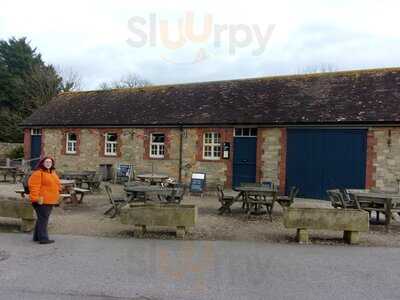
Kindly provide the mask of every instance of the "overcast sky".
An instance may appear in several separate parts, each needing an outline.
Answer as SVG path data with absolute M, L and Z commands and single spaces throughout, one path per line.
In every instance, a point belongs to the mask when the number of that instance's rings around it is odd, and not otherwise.
M 84 89 L 96 89 L 101 82 L 115 80 L 127 73 L 134 72 L 156 84 L 162 84 L 219 80 L 297 73 L 309 68 L 328 65 L 338 70 L 342 70 L 400 66 L 400 22 L 399 17 L 400 1 L 396 0 L 309 0 L 298 1 L 292 0 L 266 1 L 247 0 L 238 2 L 217 0 L 185 1 L 158 0 L 136 1 L 130 0 L 60 1 L 48 0 L 42 1 L 2 0 L 0 14 L 0 38 L 27 37 L 43 56 L 46 62 L 75 70 L 82 76 Z M 194 39 L 190 34 L 190 12 L 194 17 L 193 35 L 204 33 L 202 38 Z M 265 49 L 261 45 L 261 41 L 267 41 Z M 204 30 L 206 24 L 210 24 L 208 32 Z M 219 31 L 225 25 L 226 31 Z M 182 43 L 173 43 L 178 41 L 180 36 Z M 169 34 L 169 39 L 161 39 Z

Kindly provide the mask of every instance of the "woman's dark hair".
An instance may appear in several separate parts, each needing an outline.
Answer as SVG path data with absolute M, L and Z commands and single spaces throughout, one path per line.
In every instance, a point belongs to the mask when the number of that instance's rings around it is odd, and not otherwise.
M 45 157 L 41 159 L 40 160 L 37 165 L 36 164 L 35 170 L 47 170 L 44 166 L 44 162 L 46 159 L 50 159 L 52 161 L 52 165 L 50 169 L 50 171 L 56 170 L 55 169 L 55 162 L 53 158 L 51 157 Z

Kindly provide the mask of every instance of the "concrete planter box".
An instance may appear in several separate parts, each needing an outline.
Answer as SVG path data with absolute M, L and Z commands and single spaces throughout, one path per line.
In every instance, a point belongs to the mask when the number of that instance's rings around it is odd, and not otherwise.
M 359 242 L 359 232 L 368 231 L 369 229 L 369 217 L 368 212 L 352 209 L 335 209 L 313 208 L 289 208 L 284 211 L 283 221 L 286 228 L 297 228 L 297 240 L 301 243 L 308 243 L 308 229 L 333 230 L 344 231 L 343 239 L 350 244 L 355 244 Z
M 21 219 L 21 231 L 25 232 L 29 232 L 33 230 L 35 221 L 35 217 L 33 208 L 30 203 L 22 199 L 18 198 L 0 198 L 0 217 L 13 218 Z
M 135 233 L 139 235 L 146 231 L 147 227 L 161 227 L 176 228 L 177 237 L 184 237 L 188 227 L 192 227 L 195 226 L 197 219 L 197 207 L 194 205 L 157 204 L 149 203 L 144 204 L 131 204 L 124 206 L 121 210 L 121 222 L 124 224 L 128 224 L 135 225 Z

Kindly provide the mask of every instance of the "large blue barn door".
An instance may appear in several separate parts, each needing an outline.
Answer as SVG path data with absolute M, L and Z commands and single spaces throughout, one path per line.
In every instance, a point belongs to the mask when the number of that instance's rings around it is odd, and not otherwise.
M 291 186 L 296 186 L 300 188 L 299 196 L 301 197 L 322 199 L 326 198 L 326 190 L 333 188 L 365 188 L 366 156 L 366 140 L 367 134 L 366 130 L 356 129 L 289 129 L 287 136 L 287 156 L 286 187 L 288 191 Z
M 234 146 L 233 169 L 233 179 L 232 181 L 233 187 L 238 186 L 243 182 L 251 183 L 256 182 L 256 159 L 257 141 L 257 137 L 234 137 Z

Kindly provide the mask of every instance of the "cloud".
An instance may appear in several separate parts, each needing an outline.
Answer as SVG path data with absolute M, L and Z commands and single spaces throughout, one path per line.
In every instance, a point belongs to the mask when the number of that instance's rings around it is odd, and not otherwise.
M 400 60 L 398 56 L 400 45 L 397 15 L 400 5 L 397 1 L 349 0 L 331 2 L 312 0 L 303 1 L 285 0 L 270 2 L 262 2 L 251 0 L 234 4 L 230 1 L 156 1 L 141 2 L 96 0 L 60 2 L 45 0 L 40 2 L 17 0 L 4 0 L 0 14 L 0 38 L 27 36 L 43 55 L 47 62 L 75 69 L 82 75 L 85 89 L 95 89 L 101 82 L 117 79 L 128 72 L 136 72 L 156 84 L 177 83 L 196 81 L 221 80 L 270 75 L 294 73 L 310 65 L 330 64 L 340 69 L 399 66 Z M 256 25 L 265 31 L 271 23 L 276 25 L 265 52 L 256 57 L 251 53 L 257 45 L 254 39 L 250 45 L 236 51 L 235 55 L 229 55 L 229 36 L 223 36 L 221 48 L 216 48 L 212 40 L 199 44 L 187 42 L 183 48 L 172 51 L 159 42 L 153 47 L 148 45 L 138 48 L 130 47 L 126 41 L 133 36 L 128 27 L 128 20 L 136 15 L 148 20 L 151 13 L 158 18 L 169 21 L 173 29 L 188 9 L 195 13 L 195 29 L 202 29 L 204 14 L 212 14 L 214 24 L 231 25 L 243 24 L 250 27 Z M 192 64 L 198 54 L 201 48 L 208 58 L 198 63 Z

